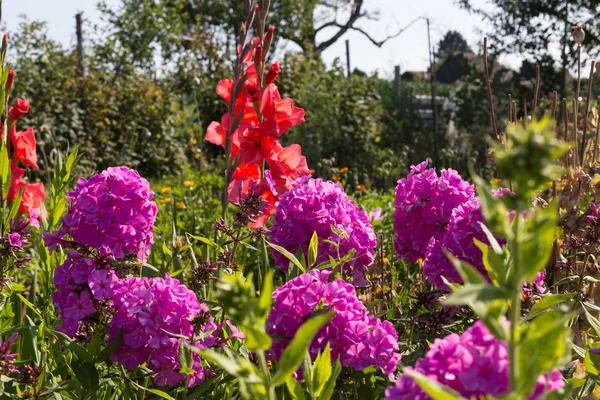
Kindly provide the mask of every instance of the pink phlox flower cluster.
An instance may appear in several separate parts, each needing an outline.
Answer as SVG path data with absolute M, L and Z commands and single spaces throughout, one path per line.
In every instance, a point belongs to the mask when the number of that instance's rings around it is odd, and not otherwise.
M 370 223 L 366 214 L 356 204 L 348 198 L 341 185 L 328 181 L 324 182 L 320 179 L 309 179 L 306 184 L 296 186 L 281 196 L 275 214 L 273 226 L 270 230 L 270 239 L 272 243 L 282 246 L 294 255 L 300 247 L 306 258 L 310 241 L 315 231 L 319 238 L 317 264 L 328 260 L 330 255 L 336 259 L 343 257 L 351 250 L 355 250 L 352 260 L 343 267 L 347 270 L 351 265 L 355 283 L 359 285 L 365 285 L 363 269 L 373 263 L 374 257 L 374 250 L 377 244 L 374 230 Z M 276 266 L 287 272 L 289 260 L 274 249 L 272 253 Z M 332 226 L 346 234 L 338 235 L 331 230 Z M 339 243 L 339 249 L 327 241 Z
M 313 358 L 330 343 L 332 363 L 339 357 L 342 365 L 360 370 L 373 365 L 389 376 L 393 376 L 401 356 L 398 352 L 397 334 L 392 324 L 387 321 L 382 321 L 372 316 L 364 305 L 357 297 L 354 286 L 341 280 L 327 282 L 331 272 L 313 270 L 291 280 L 273 292 L 274 304 L 267 321 L 267 331 L 274 339 L 270 355 L 277 361 L 301 325 L 317 313 L 330 309 L 336 312 L 332 320 L 320 330 L 310 345 L 309 352 Z
M 112 361 L 117 362 L 129 369 L 134 369 L 144 363 L 155 373 L 154 381 L 158 385 L 175 385 L 184 380 L 186 375 L 179 372 L 180 368 L 178 353 L 181 339 L 173 335 L 179 335 L 191 338 L 194 336 L 194 327 L 191 321 L 199 313 L 209 313 L 207 306 L 199 303 L 194 293 L 176 279 L 171 278 L 167 275 L 166 279 L 158 278 L 126 278 L 119 281 L 113 289 L 113 298 L 115 314 L 109 325 L 109 342 L 116 339 L 122 330 L 123 334 L 122 343 L 111 356 Z M 190 377 L 188 385 L 192 386 L 204 380 L 208 372 L 201 366 L 199 355 L 194 355 L 193 366 L 194 373 Z M 204 331 L 208 332 L 216 328 L 211 316 L 204 326 Z M 208 338 L 192 343 L 198 347 L 206 347 L 204 341 L 213 342 L 214 338 Z
M 442 170 L 439 177 L 433 168 L 427 169 L 427 160 L 415 166 L 411 166 L 411 170 L 408 176 L 399 180 L 396 190 L 394 221 L 395 237 L 395 249 L 398 255 L 410 262 L 414 262 L 425 257 L 428 245 L 433 237 L 437 241 L 442 240 L 452 215 L 454 208 L 474 198 L 475 191 L 473 186 L 461 178 L 455 170 L 450 169 Z
M 52 295 L 53 302 L 61 315 L 62 325 L 57 329 L 71 337 L 75 336 L 83 323 L 87 322 L 87 318 L 106 307 L 110 307 L 110 302 L 113 292 L 113 288 L 119 279 L 114 271 L 108 268 L 108 264 L 99 259 L 93 259 L 81 256 L 77 250 L 72 250 L 63 263 L 56 268 L 53 281 L 57 289 Z
M 480 207 L 479 199 L 475 198 L 456 207 L 453 211 L 446 230 L 440 239 L 433 238 L 429 241 L 423 265 L 423 271 L 427 280 L 438 287 L 445 290 L 450 290 L 441 278 L 445 277 L 450 283 L 461 283 L 462 280 L 458 272 L 446 255 L 444 249 L 458 259 L 468 263 L 477 269 L 487 279 L 488 274 L 485 268 L 481 251 L 473 241 L 477 240 L 489 246 L 489 241 L 481 225 L 484 221 Z M 504 242 L 496 238 L 502 244 Z
M 508 348 L 505 342 L 494 337 L 480 320 L 461 335 L 451 334 L 442 339 L 436 339 L 425 356 L 417 361 L 414 370 L 453 389 L 465 398 L 482 398 L 486 396 L 500 396 L 508 393 L 510 389 L 509 380 L 509 361 Z M 417 384 L 414 380 L 404 373 L 398 379 L 395 385 L 387 388 L 385 399 L 390 400 L 426 400 L 431 399 Z M 564 382 L 559 371 L 555 370 L 548 374 L 540 376 L 537 380 L 534 391 L 527 400 L 539 399 L 544 392 L 550 392 L 564 386 Z
M 53 250 L 67 234 L 78 244 L 101 250 L 108 251 L 116 258 L 123 258 L 128 255 L 135 255 L 140 259 L 147 258 L 153 238 L 153 227 L 157 212 L 157 205 L 152 199 L 153 195 L 148 182 L 135 171 L 125 167 L 113 167 L 95 175 L 89 179 L 80 178 L 75 189 L 67 194 L 68 211 L 63 220 L 62 228 L 54 235 L 45 234 L 46 245 Z

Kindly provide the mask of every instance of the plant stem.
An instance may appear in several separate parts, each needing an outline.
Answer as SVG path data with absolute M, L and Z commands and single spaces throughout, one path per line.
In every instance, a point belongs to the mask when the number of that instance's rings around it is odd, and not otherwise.
M 264 351 L 260 349 L 257 354 L 259 359 L 260 365 L 263 372 L 264 377 L 264 381 L 267 392 L 267 400 L 276 400 L 274 388 L 271 383 L 271 376 L 268 367 Z
M 590 75 L 588 81 L 588 90 L 587 95 L 585 112 L 584 119 L 582 142 L 580 154 L 580 166 L 583 167 L 585 156 L 585 152 L 587 141 L 587 129 L 588 125 L 589 111 L 591 100 L 593 81 L 595 70 L 595 61 L 591 61 Z
M 518 210 L 515 219 L 514 229 L 513 268 L 513 273 L 516 278 L 517 285 L 514 289 L 509 318 L 510 322 L 509 353 L 510 361 L 510 387 L 513 392 L 517 390 L 519 362 L 519 358 L 517 330 L 520 319 L 521 299 L 521 289 L 523 281 L 521 275 L 521 271 L 519 259 L 520 258 L 519 233 L 521 216 Z

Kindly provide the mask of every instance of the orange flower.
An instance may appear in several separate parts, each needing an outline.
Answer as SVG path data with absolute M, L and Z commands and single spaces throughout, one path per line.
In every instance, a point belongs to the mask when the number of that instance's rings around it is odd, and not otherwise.
M 366 189 L 366 185 L 364 184 L 359 184 L 358 187 L 360 191 L 365 191 Z
M 182 201 L 181 201 L 177 203 L 177 207 L 180 209 L 185 209 L 186 207 L 185 203 Z
M 340 173 L 343 174 L 347 173 L 349 169 L 346 167 L 344 167 L 340 169 Z
M 164 187 L 160 189 L 160 193 L 164 194 L 166 193 L 170 193 L 171 191 L 171 187 Z
M 335 175 L 332 177 L 333 181 L 339 181 L 342 179 L 338 176 Z
M 161 200 L 160 199 L 160 203 L 165 204 L 171 203 L 172 202 L 172 198 L 168 197 L 166 198 L 165 198 Z
M 183 183 L 185 187 L 190 188 L 194 186 L 195 182 L 193 181 L 184 181 L 184 183 Z
M 315 171 L 314 169 L 310 169 L 309 171 L 312 175 L 313 173 L 314 175 Z
M 498 178 L 494 178 L 493 181 L 493 183 L 497 184 L 501 182 L 502 180 Z

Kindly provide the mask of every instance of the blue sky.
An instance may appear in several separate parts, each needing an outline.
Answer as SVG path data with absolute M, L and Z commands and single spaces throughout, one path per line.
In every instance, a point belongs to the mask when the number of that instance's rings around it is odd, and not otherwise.
M 463 34 L 471 46 L 475 49 L 481 41 L 481 34 L 477 32 L 486 28 L 479 18 L 470 15 L 456 6 L 452 0 L 366 0 L 367 9 L 380 11 L 380 22 L 363 21 L 360 26 L 379 39 L 401 27 L 408 25 L 411 21 L 420 16 L 430 17 L 432 30 L 432 40 L 435 44 L 448 29 L 457 30 Z M 382 76 L 391 76 L 394 65 L 399 64 L 402 70 L 424 70 L 428 63 L 427 34 L 425 21 L 419 21 L 396 38 L 388 42 L 381 48 L 377 48 L 359 33 L 351 32 L 345 36 L 351 41 L 351 65 L 370 72 L 379 71 Z M 3 21 L 7 24 L 9 31 L 16 28 L 19 14 L 26 14 L 30 19 L 47 21 L 50 36 L 66 45 L 73 45 L 75 41 L 75 13 L 83 10 L 85 18 L 92 22 L 99 22 L 99 13 L 96 8 L 97 0 L 4 0 Z M 338 57 L 345 61 L 345 47 L 344 40 L 340 40 L 324 53 L 325 60 L 329 62 Z M 121 0 L 106 0 L 108 4 L 118 5 Z M 486 0 L 476 0 L 478 4 Z

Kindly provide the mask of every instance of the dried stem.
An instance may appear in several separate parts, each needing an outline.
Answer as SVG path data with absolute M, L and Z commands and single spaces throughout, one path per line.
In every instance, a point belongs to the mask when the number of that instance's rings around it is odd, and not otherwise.
M 568 120 L 567 99 L 563 97 L 562 102 L 562 107 L 563 129 L 563 138 L 564 142 L 568 142 Z M 568 166 L 568 161 L 569 157 L 568 153 L 563 156 L 563 161 L 565 168 Z
M 512 111 L 512 95 L 510 94 L 508 95 L 509 109 L 509 116 L 508 121 L 510 124 L 513 120 Z
M 556 115 L 557 97 L 557 91 L 553 91 L 552 99 L 551 116 L 552 119 L 556 119 Z
M 578 127 L 578 103 L 577 99 L 573 99 L 572 105 L 573 109 L 573 122 L 574 126 L 573 137 L 573 168 L 576 168 L 578 164 L 578 137 L 577 133 Z
M 591 102 L 592 88 L 593 84 L 593 80 L 595 69 L 595 61 L 591 61 L 590 75 L 589 75 L 587 96 L 586 103 L 583 132 L 581 149 L 580 156 L 580 166 L 584 167 L 583 166 L 584 162 L 586 145 L 587 139 L 587 130 L 589 114 L 589 110 Z
M 593 154 L 592 165 L 595 165 L 597 161 L 598 157 L 598 149 L 600 138 L 600 115 L 598 119 L 596 122 L 596 134 L 594 142 L 593 150 Z
M 581 45 L 578 45 L 578 66 L 577 83 L 576 94 L 575 98 L 578 104 L 580 95 L 581 71 Z
M 491 84 L 489 73 L 487 51 L 487 37 L 485 37 L 483 45 L 484 49 L 483 61 L 484 65 L 484 70 L 488 95 L 488 102 L 490 113 L 490 117 L 492 128 L 492 137 L 499 142 L 499 138 L 497 130 L 493 100 Z
M 512 107 L 513 123 L 517 124 L 517 114 L 516 101 L 513 100 L 512 103 Z
M 526 128 L 528 124 L 528 112 L 527 105 L 527 101 L 524 97 L 523 103 L 524 101 L 524 109 L 523 122 L 523 126 Z
M 532 117 L 532 119 L 535 119 L 536 110 L 537 108 L 538 96 L 540 81 L 540 66 L 538 63 L 536 66 L 536 78 L 534 90 L 533 105 L 531 113 Z

